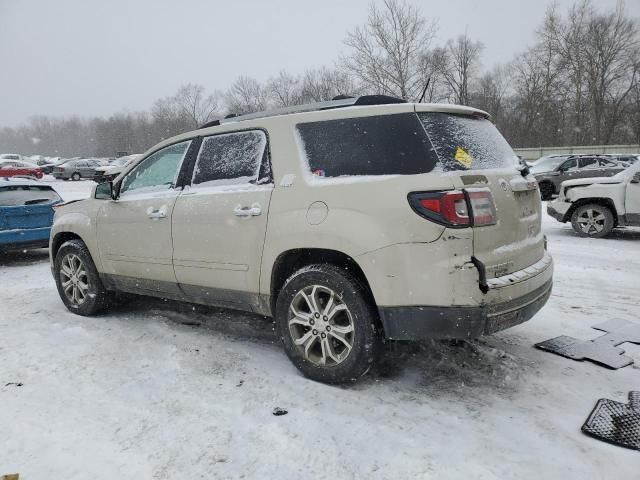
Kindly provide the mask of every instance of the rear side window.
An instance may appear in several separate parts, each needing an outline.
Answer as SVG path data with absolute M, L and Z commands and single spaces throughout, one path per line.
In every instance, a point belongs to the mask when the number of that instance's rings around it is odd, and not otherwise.
M 441 167 L 443 171 L 460 170 L 472 170 L 514 167 L 518 164 L 518 159 L 513 150 L 494 125 L 487 119 L 476 116 L 432 112 L 418 113 L 418 115 L 438 155 Z
M 0 187 L 0 206 L 17 206 L 43 204 L 52 203 L 61 201 L 60 197 L 53 189 L 45 187 L 20 185 Z
M 205 138 L 202 143 L 194 171 L 192 184 L 204 186 L 244 184 L 249 183 L 266 183 L 270 181 L 269 163 L 266 134 L 260 130 L 237 132 L 212 136 Z
M 580 161 L 580 168 L 597 168 L 599 167 L 597 159 L 588 157 L 589 158 L 581 158 Z
M 297 131 L 304 148 L 309 169 L 315 176 L 324 177 L 412 174 L 430 173 L 436 166 L 438 159 L 416 115 L 412 113 L 390 115 L 353 118 L 297 124 Z

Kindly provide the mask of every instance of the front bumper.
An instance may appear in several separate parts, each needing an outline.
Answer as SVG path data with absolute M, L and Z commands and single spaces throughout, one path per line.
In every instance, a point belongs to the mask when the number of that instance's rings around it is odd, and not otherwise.
M 571 206 L 571 204 L 565 201 L 555 200 L 547 203 L 547 213 L 558 221 L 563 223 L 568 221 L 567 214 Z

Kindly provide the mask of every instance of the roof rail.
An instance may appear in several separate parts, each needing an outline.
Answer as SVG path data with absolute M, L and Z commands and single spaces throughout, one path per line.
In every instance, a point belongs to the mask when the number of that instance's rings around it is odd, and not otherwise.
M 389 104 L 406 103 L 406 100 L 401 99 L 385 95 L 368 95 L 356 97 L 349 97 L 341 95 L 330 101 L 318 102 L 282 108 L 242 115 L 229 114 L 225 118 L 211 121 L 204 124 L 198 128 L 201 129 L 228 123 L 243 121 L 274 116 L 340 108 L 352 106 L 379 105 Z

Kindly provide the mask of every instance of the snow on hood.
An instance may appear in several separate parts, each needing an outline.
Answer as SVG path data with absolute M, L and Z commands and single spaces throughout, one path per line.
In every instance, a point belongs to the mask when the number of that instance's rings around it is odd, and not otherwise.
M 594 184 L 617 184 L 622 183 L 623 179 L 619 178 L 611 177 L 593 177 L 591 178 L 577 179 L 571 180 L 567 180 L 562 182 L 562 186 L 584 186 Z

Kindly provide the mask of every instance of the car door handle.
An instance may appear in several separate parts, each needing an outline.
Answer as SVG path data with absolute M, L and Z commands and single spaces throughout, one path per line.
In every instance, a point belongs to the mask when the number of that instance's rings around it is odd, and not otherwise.
M 146 212 L 149 219 L 154 219 L 166 218 L 167 213 L 167 209 L 166 206 L 162 206 L 161 208 L 154 210 L 153 207 L 149 207 Z
M 250 207 L 243 207 L 239 205 L 235 207 L 234 212 L 235 215 L 241 217 L 246 217 L 257 216 L 261 214 L 261 208 L 259 204 L 255 203 Z

